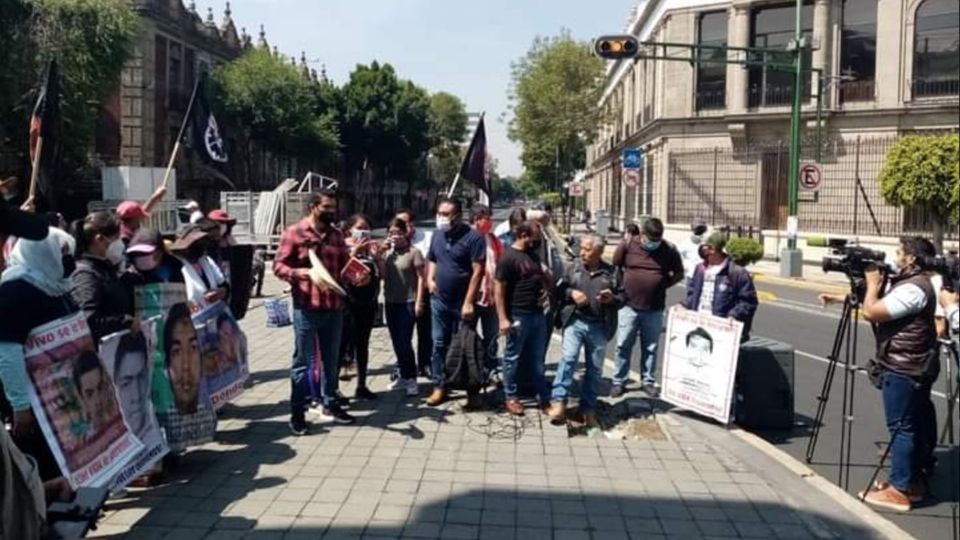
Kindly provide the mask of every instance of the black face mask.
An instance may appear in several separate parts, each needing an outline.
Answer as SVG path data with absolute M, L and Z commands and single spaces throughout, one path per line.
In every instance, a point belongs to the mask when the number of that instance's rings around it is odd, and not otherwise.
M 69 278 L 76 269 L 76 262 L 74 256 L 70 254 L 65 254 L 62 256 L 63 276 L 65 278 Z
M 206 253 L 205 246 L 196 244 L 191 246 L 186 251 L 184 256 L 190 263 L 195 263 Z
M 336 220 L 336 214 L 333 212 L 319 212 L 316 217 L 317 221 L 326 225 L 330 225 L 332 223 Z

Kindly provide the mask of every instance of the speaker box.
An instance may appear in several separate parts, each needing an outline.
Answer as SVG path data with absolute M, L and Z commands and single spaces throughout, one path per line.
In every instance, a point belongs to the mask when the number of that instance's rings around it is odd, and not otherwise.
M 737 424 L 746 428 L 773 429 L 791 429 L 794 422 L 794 350 L 791 345 L 766 338 L 755 337 L 741 345 L 736 377 L 734 415 Z

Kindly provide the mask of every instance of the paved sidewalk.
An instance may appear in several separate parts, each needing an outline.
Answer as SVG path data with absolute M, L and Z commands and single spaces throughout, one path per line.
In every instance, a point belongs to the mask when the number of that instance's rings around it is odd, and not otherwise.
M 457 401 L 436 409 L 386 389 L 393 360 L 386 329 L 375 329 L 371 346 L 372 387 L 381 393 L 377 403 L 354 403 L 350 411 L 361 419 L 355 426 L 333 426 L 315 419 L 310 436 L 292 437 L 287 428 L 292 329 L 266 329 L 263 308 L 253 307 L 242 324 L 250 340 L 252 387 L 221 413 L 216 441 L 188 452 L 168 484 L 147 490 L 131 490 L 127 498 L 111 501 L 97 534 L 139 538 L 428 538 L 522 540 L 550 539 L 727 538 L 880 538 L 855 514 L 846 511 L 791 473 L 720 426 L 675 412 L 656 415 L 668 440 L 651 441 L 572 437 L 532 408 L 522 420 L 490 411 L 465 414 Z M 548 359 L 555 363 L 560 345 L 555 339 Z M 353 382 L 341 385 L 346 394 L 352 396 Z M 281 287 L 273 280 L 267 289 L 276 293 Z

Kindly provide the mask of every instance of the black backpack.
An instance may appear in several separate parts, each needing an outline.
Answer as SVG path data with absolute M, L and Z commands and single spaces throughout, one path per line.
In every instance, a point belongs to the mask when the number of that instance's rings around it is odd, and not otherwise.
M 483 349 L 482 342 L 475 330 L 466 325 L 462 325 L 453 337 L 445 359 L 444 374 L 446 388 L 456 390 L 480 390 L 487 381 L 487 376 L 485 364 L 485 353 Z

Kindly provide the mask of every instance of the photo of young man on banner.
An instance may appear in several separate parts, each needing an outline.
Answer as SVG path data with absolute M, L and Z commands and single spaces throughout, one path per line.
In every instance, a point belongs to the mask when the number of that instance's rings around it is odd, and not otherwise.
M 215 410 L 220 408 L 242 392 L 249 373 L 247 357 L 247 345 L 246 338 L 225 302 L 217 302 L 193 316 L 193 324 L 198 330 L 202 363 L 203 386 Z
M 153 406 L 160 424 L 164 430 L 170 450 L 177 451 L 213 440 L 216 424 L 216 417 L 208 396 L 203 386 L 200 341 L 186 302 L 186 290 L 183 284 L 148 284 L 135 288 L 135 304 L 137 313 L 145 320 L 154 317 L 160 317 L 156 325 L 157 345 L 153 358 L 153 370 L 151 388 Z
M 124 422 L 113 379 L 95 349 L 90 331 L 82 314 L 78 313 L 33 329 L 24 347 L 26 370 L 31 382 L 30 396 L 35 415 L 61 471 L 73 487 L 104 487 L 133 459 L 143 446 Z
M 101 340 L 100 355 L 116 387 L 121 411 L 129 429 L 144 446 L 140 453 L 115 477 L 111 489 L 115 491 L 125 486 L 136 477 L 145 473 L 169 451 L 160 429 L 151 399 L 152 361 L 157 346 L 156 329 L 159 317 L 143 322 L 139 333 L 126 331 L 110 335 Z

